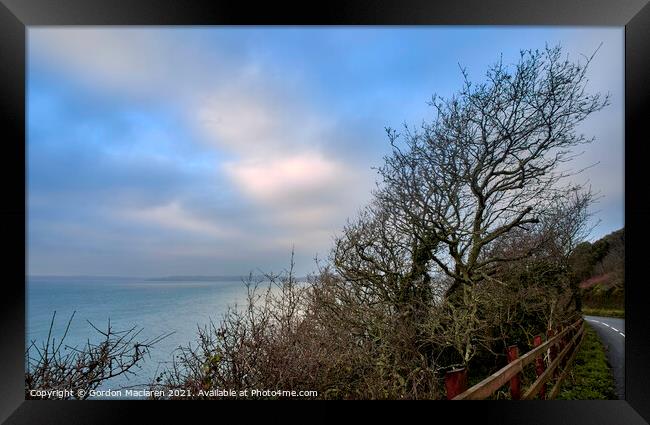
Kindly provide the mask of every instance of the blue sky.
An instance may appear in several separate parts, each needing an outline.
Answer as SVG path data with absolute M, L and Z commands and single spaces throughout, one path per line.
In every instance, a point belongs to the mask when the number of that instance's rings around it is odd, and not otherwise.
M 108 27 L 31 27 L 28 31 L 28 270 L 29 274 L 158 276 L 174 274 L 239 274 L 257 270 L 278 271 L 286 267 L 293 245 L 299 274 L 314 269 L 313 257 L 326 258 L 335 233 L 369 200 L 379 166 L 389 147 L 383 127 L 419 124 L 434 115 L 427 102 L 434 93 L 447 97 L 461 87 L 459 64 L 467 68 L 472 79 L 481 80 L 487 67 L 502 55 L 507 64 L 516 61 L 520 50 L 561 43 L 572 60 L 580 60 L 603 44 L 590 67 L 590 90 L 611 93 L 611 105 L 585 121 L 580 131 L 597 139 L 576 162 L 575 167 L 599 163 L 576 178 L 601 194 L 594 211 L 600 223 L 592 233 L 593 239 L 624 226 L 623 94 L 624 74 L 624 28 L 504 27 L 195 27 L 112 28 Z

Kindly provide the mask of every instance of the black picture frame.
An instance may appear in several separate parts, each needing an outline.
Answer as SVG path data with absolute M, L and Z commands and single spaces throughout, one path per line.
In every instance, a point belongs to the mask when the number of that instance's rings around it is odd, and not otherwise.
M 364 415 L 395 410 L 405 415 L 419 409 L 419 415 L 430 415 L 432 421 L 441 420 L 440 414 L 452 415 L 452 423 L 472 422 L 534 424 L 642 424 L 650 422 L 650 326 L 644 307 L 647 301 L 643 278 L 650 210 L 645 201 L 645 164 L 649 149 L 644 130 L 650 95 L 650 7 L 647 0 L 608 1 L 604 0 L 554 0 L 550 1 L 520 0 L 483 1 L 471 0 L 436 3 L 423 0 L 331 2 L 299 5 L 268 3 L 253 5 L 246 2 L 149 0 L 133 1 L 63 0 L 0 0 L 0 118 L 2 133 L 3 162 L 1 167 L 4 199 L 0 226 L 4 240 L 4 278 L 0 300 L 0 420 L 8 424 L 47 423 L 149 423 L 159 420 L 164 424 L 181 411 L 189 424 L 195 414 L 207 414 L 214 418 L 221 414 L 214 403 L 175 404 L 170 402 L 108 401 L 66 402 L 24 400 L 26 210 L 25 159 L 25 44 L 27 27 L 50 25 L 298 25 L 412 25 L 530 25 L 625 26 L 625 183 L 626 265 L 626 400 L 600 401 L 456 402 L 421 403 L 398 406 L 373 404 L 364 408 Z M 236 405 L 237 415 L 248 416 L 253 410 L 269 416 L 269 409 L 296 412 L 291 408 L 274 403 L 258 410 Z M 319 419 L 337 415 L 334 408 L 317 409 Z

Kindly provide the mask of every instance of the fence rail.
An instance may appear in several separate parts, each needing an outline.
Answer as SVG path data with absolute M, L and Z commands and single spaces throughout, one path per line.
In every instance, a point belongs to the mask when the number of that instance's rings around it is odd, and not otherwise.
M 542 398 L 546 398 L 546 384 L 554 378 L 558 378 L 548 395 L 551 399 L 556 397 L 561 383 L 566 376 L 570 365 L 575 357 L 584 334 L 584 321 L 580 319 L 556 333 L 548 332 L 546 341 L 542 343 L 541 335 L 534 337 L 534 348 L 520 357 L 516 345 L 508 347 L 508 358 L 509 364 L 467 390 L 467 370 L 463 368 L 448 372 L 445 377 L 445 381 L 448 399 L 457 400 L 469 400 L 486 399 L 509 382 L 511 399 L 531 399 L 538 395 Z M 537 379 L 521 394 L 521 376 L 525 367 L 534 362 Z M 547 353 L 548 362 L 543 361 L 545 352 Z

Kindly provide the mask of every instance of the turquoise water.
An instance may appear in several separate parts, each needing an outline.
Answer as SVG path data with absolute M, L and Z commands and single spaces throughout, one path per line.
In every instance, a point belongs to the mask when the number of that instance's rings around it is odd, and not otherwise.
M 89 325 L 88 320 L 100 329 L 106 329 L 109 317 L 113 330 L 122 330 L 137 326 L 144 329 L 138 337 L 148 339 L 174 331 L 175 333 L 157 344 L 142 364 L 137 376 L 127 378 L 117 377 L 109 381 L 99 389 L 110 389 L 150 382 L 159 367 L 172 359 L 173 351 L 178 347 L 196 341 L 197 325 L 207 325 L 211 319 L 215 322 L 219 322 L 229 305 L 240 304 L 246 299 L 246 288 L 242 281 L 222 282 L 172 282 L 148 281 L 140 279 L 90 279 L 30 278 L 27 283 L 26 301 L 27 305 L 26 322 L 27 342 L 36 340 L 38 346 L 46 339 L 53 313 L 57 311 L 53 335 L 60 338 L 72 313 L 77 311 L 66 338 L 67 345 L 83 344 L 89 337 L 93 341 L 99 342 L 102 336 Z

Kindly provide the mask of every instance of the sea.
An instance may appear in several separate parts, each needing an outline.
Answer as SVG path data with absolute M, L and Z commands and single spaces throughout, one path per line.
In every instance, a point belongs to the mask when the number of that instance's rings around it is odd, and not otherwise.
M 120 331 L 136 327 L 141 330 L 139 340 L 150 339 L 172 333 L 154 346 L 135 371 L 136 375 L 124 375 L 105 381 L 98 390 L 108 391 L 129 387 L 145 387 L 170 363 L 178 347 L 190 345 L 196 346 L 198 327 L 221 321 L 229 306 L 242 306 L 246 299 L 246 287 L 242 279 L 229 281 L 208 281 L 174 280 L 156 281 L 139 278 L 96 278 L 28 277 L 26 285 L 26 348 L 33 341 L 39 349 L 47 339 L 53 317 L 52 337 L 59 341 L 65 332 L 70 316 L 74 315 L 63 345 L 81 347 L 89 340 L 96 343 L 101 341 L 102 335 L 92 327 L 105 330 L 109 324 L 113 330 Z

